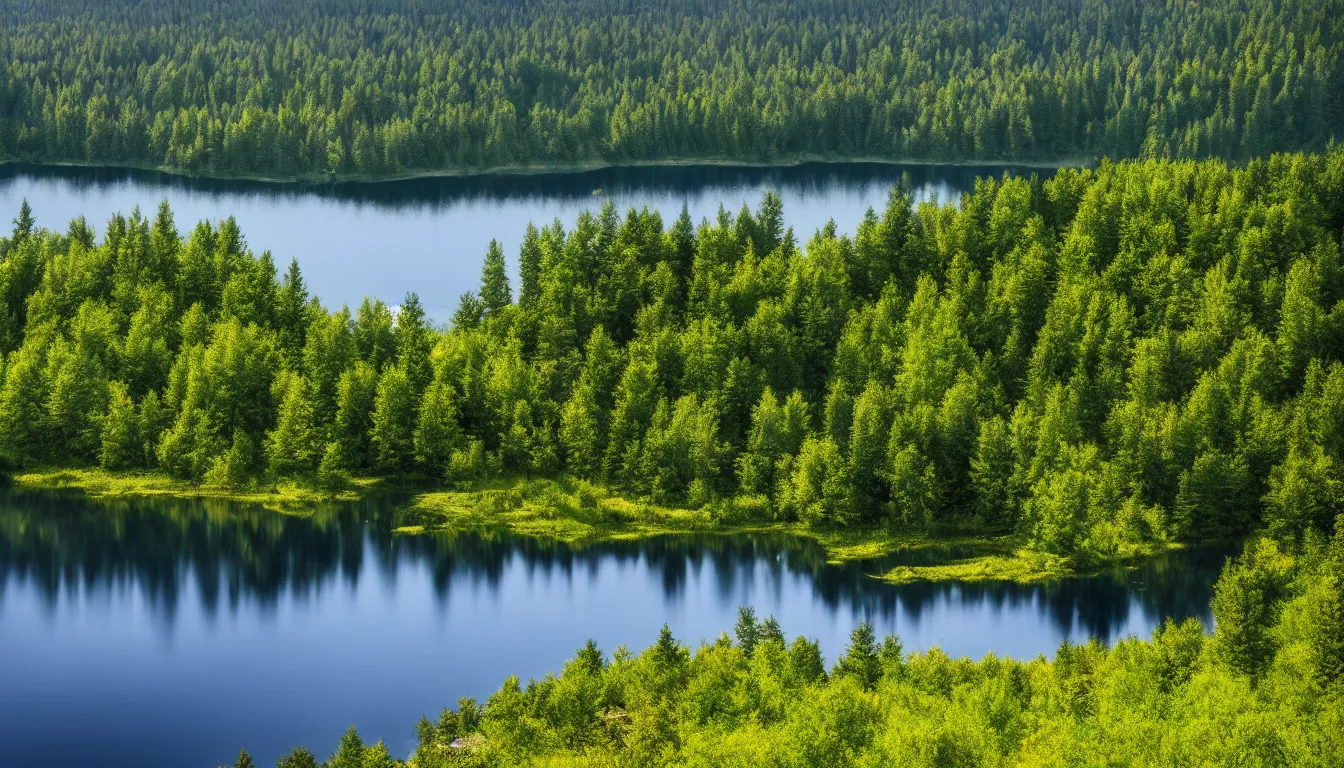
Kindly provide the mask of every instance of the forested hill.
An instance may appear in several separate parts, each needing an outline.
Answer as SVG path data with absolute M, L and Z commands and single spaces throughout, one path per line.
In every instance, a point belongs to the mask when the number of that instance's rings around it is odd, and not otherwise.
M 0 14 L 0 158 L 162 166 L 199 174 L 264 176 L 391 175 L 522 166 L 684 160 L 780 161 L 799 157 L 1045 161 L 1100 157 L 1247 158 L 1275 151 L 1322 150 L 1344 125 L 1344 0 L 1171 0 L 1090 0 L 895 2 L 880 0 L 541 0 L 537 2 L 362 0 L 95 2 L 91 0 L 12 0 Z
M 703 507 L 717 520 L 795 520 L 822 527 L 884 526 L 901 532 L 951 525 L 1021 533 L 1040 550 L 1104 558 L 1150 542 L 1233 537 L 1263 526 L 1286 537 L 1329 527 L 1344 503 L 1344 284 L 1344 149 L 1325 155 L 1279 155 L 1235 170 L 1220 162 L 1135 162 L 1061 171 L 1050 179 L 984 180 L 956 206 L 911 205 L 900 189 L 848 237 L 829 226 L 797 243 L 773 194 L 759 208 L 695 225 L 684 213 L 668 226 L 650 211 L 584 213 L 568 231 L 560 222 L 526 230 L 516 303 L 498 246 L 486 253 L 480 292 L 463 296 L 451 330 L 432 329 L 413 293 L 394 311 L 379 301 L 333 312 L 308 296 L 296 263 L 279 280 L 270 253 L 255 257 L 232 219 L 179 231 L 166 205 L 153 217 L 114 215 L 99 240 L 82 218 L 60 233 L 38 229 L 26 207 L 0 246 L 0 453 L 13 465 L 88 465 L 157 471 L 235 489 L 288 477 L 336 488 L 347 474 L 424 472 L 460 485 L 503 474 L 574 475 L 658 502 Z

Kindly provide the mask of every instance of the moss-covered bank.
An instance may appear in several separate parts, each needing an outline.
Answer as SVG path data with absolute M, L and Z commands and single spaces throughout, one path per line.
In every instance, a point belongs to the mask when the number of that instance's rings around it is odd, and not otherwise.
M 600 485 L 570 478 L 548 479 L 502 478 L 465 488 L 412 491 L 403 511 L 400 534 L 415 535 L 444 530 L 506 529 L 514 534 L 575 544 L 635 540 L 656 535 L 780 533 L 813 540 L 824 549 L 831 564 L 880 560 L 929 550 L 928 564 L 901 564 L 875 569 L 872 577 L 891 583 L 1000 580 L 1031 583 L 1086 574 L 1109 568 L 1130 566 L 1178 546 L 1166 541 L 1116 554 L 1112 559 L 1086 563 L 1030 549 L 1020 535 L 988 535 L 967 531 L 897 533 L 881 528 L 853 530 L 815 529 L 799 523 L 755 520 L 747 503 L 724 499 L 696 509 L 667 506 L 619 495 Z M 79 490 L 92 497 L 148 497 L 209 498 L 257 504 L 288 514 L 306 514 L 321 502 L 357 500 L 369 494 L 416 487 L 417 483 L 405 478 L 358 478 L 338 493 L 292 483 L 233 488 L 196 484 L 159 473 L 127 473 L 90 469 L 41 469 L 14 474 L 13 482 L 23 487 Z
M 372 478 L 354 480 L 348 489 L 334 492 L 288 483 L 242 488 L 231 488 L 199 484 L 172 478 L 166 474 L 153 472 L 111 472 L 94 468 L 78 469 L 42 469 L 23 472 L 11 476 L 13 483 L 23 487 L 79 490 L 93 498 L 124 497 L 140 497 L 207 498 L 257 504 L 290 514 L 310 512 L 317 502 L 353 501 L 370 491 L 384 487 L 383 480 Z

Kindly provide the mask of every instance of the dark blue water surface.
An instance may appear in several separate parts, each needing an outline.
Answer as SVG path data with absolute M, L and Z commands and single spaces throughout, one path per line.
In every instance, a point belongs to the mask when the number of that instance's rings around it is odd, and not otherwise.
M 538 677 L 555 670 L 590 636 L 609 652 L 619 644 L 642 650 L 666 621 L 679 638 L 694 645 L 732 627 L 740 604 L 777 617 L 787 633 L 818 638 L 829 663 L 835 661 L 854 625 L 866 618 L 882 633 L 900 633 L 908 650 L 940 646 L 952 654 L 1050 655 L 1061 641 L 1146 635 L 1166 617 L 1208 617 L 1210 590 L 1223 556 L 1213 552 L 1179 553 L 1133 571 L 1035 586 L 1005 584 L 889 586 L 865 576 L 872 565 L 830 566 L 815 544 L 779 536 L 664 537 L 642 542 L 573 547 L 499 534 L 397 536 L 399 500 L 389 498 L 319 509 L 310 519 L 234 503 L 171 500 L 95 501 L 65 493 L 0 490 L 0 738 L 6 767 L 66 766 L 207 768 L 230 761 L 244 745 L 264 766 L 298 743 L 329 755 L 345 727 L 355 723 L 367 740 L 382 738 L 401 756 L 411 751 L 413 722 L 466 695 L 484 698 L 510 674 Z
M 431 316 L 443 322 L 451 315 L 461 294 L 478 286 L 480 266 L 491 239 L 499 239 L 513 267 L 527 223 L 546 224 L 557 218 L 569 229 L 581 210 L 597 210 L 609 199 L 621 210 L 646 207 L 660 212 L 669 227 L 684 204 L 696 222 L 715 215 L 721 203 L 733 214 L 745 203 L 755 207 L 768 189 L 782 195 L 786 222 L 802 243 L 831 218 L 842 232 L 853 232 L 868 207 L 883 211 L 891 186 L 906 175 L 916 199 L 954 202 L 982 176 L 999 176 L 1010 169 L 999 166 L 905 166 L 881 164 L 807 164 L 780 168 L 700 166 L 612 168 L 580 173 L 448 177 L 389 182 L 303 185 L 192 179 L 154 172 L 8 165 L 0 167 L 0 221 L 12 218 L 27 197 L 39 224 L 63 232 L 71 218 L 82 215 L 100 231 L 111 213 L 129 214 L 136 205 L 149 216 L 165 198 L 175 210 L 179 231 L 185 236 L 197 220 L 235 216 L 254 251 L 271 250 L 282 268 L 297 257 L 314 293 L 333 310 L 371 295 L 396 305 L 409 289 L 417 291 Z

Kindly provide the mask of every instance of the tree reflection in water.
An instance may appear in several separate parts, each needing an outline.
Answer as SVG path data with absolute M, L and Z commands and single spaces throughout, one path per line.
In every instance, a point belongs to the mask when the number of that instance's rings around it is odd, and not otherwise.
M 11 579 L 30 580 L 53 610 L 62 594 L 135 588 L 166 624 L 172 624 L 183 589 L 194 580 L 203 610 L 212 616 L 223 607 L 234 613 L 249 602 L 265 613 L 284 595 L 313 600 L 340 582 L 355 586 L 370 563 L 394 583 L 401 562 L 427 563 L 435 595 L 442 601 L 456 588 L 497 590 L 510 568 L 522 568 L 529 579 L 552 579 L 573 583 L 576 572 L 596 580 L 605 564 L 643 565 L 654 575 L 664 601 L 678 601 L 691 579 L 708 579 L 725 606 L 745 589 L 761 588 L 773 599 L 784 600 L 793 576 L 811 582 L 812 597 L 833 612 L 841 607 L 905 631 L 951 608 L 978 613 L 1034 612 L 1059 635 L 1113 641 L 1137 609 L 1150 625 L 1166 617 L 1198 616 L 1208 624 L 1209 592 L 1226 553 L 1209 550 L 1175 553 L 1133 570 L 1030 586 L 999 582 L 886 585 L 867 575 L 892 563 L 827 564 L 824 551 L 811 541 L 775 534 L 662 536 L 641 541 L 577 545 L 519 537 L 502 531 L 404 536 L 394 534 L 402 499 L 389 496 L 323 506 L 308 517 L 289 516 L 252 505 L 212 500 L 148 499 L 90 500 L 77 494 L 11 489 L 0 494 L 0 596 Z M 915 556 L 928 563 L 966 553 L 934 549 Z

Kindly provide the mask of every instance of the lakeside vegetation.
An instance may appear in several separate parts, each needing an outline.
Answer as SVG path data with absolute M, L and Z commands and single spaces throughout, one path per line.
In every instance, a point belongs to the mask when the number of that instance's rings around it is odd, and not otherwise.
M 690 649 L 664 629 L 653 645 L 638 654 L 622 646 L 607 654 L 590 640 L 558 673 L 525 683 L 512 676 L 482 705 L 469 697 L 416 727 L 418 747 L 404 764 L 382 743 L 366 745 L 352 726 L 325 765 L 330 768 L 486 766 L 776 766 L 832 768 L 891 766 L 1039 766 L 1106 765 L 1285 766 L 1328 768 L 1344 751 L 1344 521 L 1332 540 L 1313 534 L 1290 552 L 1268 538 L 1254 541 L 1224 572 L 1215 589 L 1211 638 L 1197 619 L 1161 626 L 1150 639 L 1126 638 L 1109 647 L 1094 640 L 1084 645 L 1061 644 L 1053 659 L 951 658 L 937 648 L 907 653 L 897 636 L 878 640 L 865 622 L 854 630 L 848 647 L 828 671 L 817 643 L 801 635 L 789 640 L 778 623 L 744 608 L 733 632 Z M 281 768 L 314 768 L 320 761 L 302 746 L 279 760 Z M 254 765 L 244 751 L 234 766 Z
M 269 178 L 376 178 L 508 168 L 575 167 L 607 163 L 724 160 L 771 163 L 804 157 L 964 161 L 1055 161 L 1098 157 L 1251 158 L 1277 151 L 1322 151 L 1344 123 L 1344 17 L 1341 0 L 1121 2 L 839 2 L 552 0 L 525 3 L 329 0 L 269 3 L 252 0 L 101 2 L 90 0 L 17 0 L 8 4 L 0 31 L 0 159 L 155 167 L 204 176 Z
M 349 492 L 355 477 L 424 475 L 448 491 L 420 505 L 462 519 L 454 492 L 477 492 L 506 477 L 574 478 L 578 490 L 513 504 L 502 493 L 482 496 L 500 520 L 565 538 L 602 513 L 632 529 L 788 524 L 820 537 L 844 534 L 856 551 L 945 534 L 1003 538 L 1013 546 L 961 564 L 960 574 L 1082 570 L 1183 544 L 1230 540 L 1264 529 L 1287 541 L 1329 527 L 1343 500 L 1339 469 L 1344 453 L 1344 279 L 1338 235 L 1344 216 L 1344 153 L 1278 156 L 1235 169 L 1220 162 L 1133 162 L 1061 171 L 1050 179 L 986 179 L 954 206 L 919 205 L 898 187 L 882 213 L 870 212 L 850 237 L 829 224 L 799 246 L 776 197 L 696 226 L 684 212 L 667 228 L 656 212 L 603 210 L 526 231 L 516 302 L 500 247 L 487 249 L 480 290 L 463 296 L 450 328 L 433 328 L 413 293 L 394 309 L 376 300 L 333 312 L 308 295 L 296 262 L 279 278 L 271 254 L 254 255 L 234 221 L 200 222 L 183 238 L 166 204 L 152 217 L 114 215 L 100 240 L 83 218 L 57 233 L 39 228 L 26 204 L 0 246 L 0 457 L 19 472 L 31 467 L 168 475 L 158 489 L 287 497 Z
M 316 503 L 338 501 L 352 501 L 383 484 L 376 478 L 353 479 L 348 487 L 338 490 L 319 489 L 283 481 L 269 487 L 238 488 L 208 485 L 173 477 L 165 473 L 148 471 L 116 472 L 96 467 L 25 470 L 8 477 L 8 481 L 20 486 L 39 488 L 77 490 L 93 498 L 134 497 L 210 498 L 245 503 L 259 503 L 272 508 L 301 509 Z
M 577 546 L 661 536 L 708 534 L 727 536 L 762 533 L 782 534 L 817 542 L 831 564 L 881 558 L 891 554 L 930 550 L 950 553 L 942 564 L 903 566 L 870 575 L 886 582 L 999 580 L 1027 583 L 1077 575 L 1134 562 L 1177 545 L 1172 544 L 1131 552 L 1127 562 L 1080 563 L 1026 548 L 1026 538 L 1013 534 L 991 536 L 972 530 L 901 534 L 885 529 L 815 529 L 793 522 L 765 521 L 723 522 L 709 511 L 670 507 L 626 498 L 593 483 L 568 477 L 549 479 L 496 478 L 467 490 L 425 490 L 425 479 L 392 483 L 380 478 L 361 478 L 337 493 L 291 482 L 243 489 L 206 485 L 152 471 L 130 472 L 88 468 L 25 471 L 9 479 L 24 488 L 77 491 L 100 500 L 150 497 L 215 500 L 258 505 L 288 514 L 304 515 L 336 503 L 362 501 L 384 504 L 390 490 L 397 493 L 396 534 L 409 535 L 507 530 L 515 534 Z

